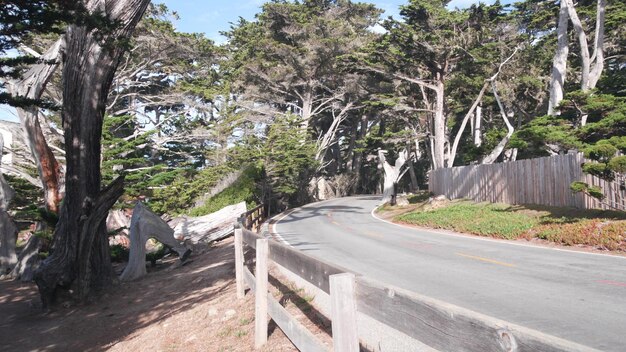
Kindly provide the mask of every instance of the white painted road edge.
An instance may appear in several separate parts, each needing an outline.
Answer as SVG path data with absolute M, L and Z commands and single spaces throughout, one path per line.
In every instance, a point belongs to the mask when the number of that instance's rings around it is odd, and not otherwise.
M 509 245 L 533 248 L 565 252 L 577 254 L 610 257 L 622 259 L 626 259 L 626 256 L 621 256 L 609 254 L 590 252 L 577 251 L 561 248 L 557 248 L 528 244 L 514 242 L 506 240 L 501 240 L 471 235 L 456 234 L 454 233 L 441 231 L 434 229 L 421 229 L 389 221 L 376 216 L 375 212 L 382 204 L 375 207 L 370 213 L 372 217 L 382 222 L 414 231 L 423 231 L 453 237 L 484 241 Z
M 339 198 L 332 198 L 334 199 L 329 199 L 316 202 L 307 204 L 299 207 L 288 210 L 276 216 L 275 220 L 274 218 L 273 229 L 269 228 L 270 234 L 275 236 L 279 241 L 288 246 L 293 248 L 293 246 L 284 239 L 280 234 L 278 230 L 278 223 L 286 217 L 292 213 L 305 207 L 307 207 L 320 204 L 338 199 Z

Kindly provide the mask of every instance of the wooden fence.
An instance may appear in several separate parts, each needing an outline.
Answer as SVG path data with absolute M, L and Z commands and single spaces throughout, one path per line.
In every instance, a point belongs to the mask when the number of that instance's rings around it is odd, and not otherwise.
M 594 351 L 593 349 L 458 307 L 437 300 L 383 284 L 316 259 L 272 240 L 264 238 L 239 226 L 235 231 L 236 282 L 238 299 L 244 298 L 246 285 L 255 293 L 255 345 L 258 349 L 266 343 L 268 335 L 268 314 L 300 351 L 359 352 L 359 340 L 357 328 L 357 314 L 364 314 L 435 349 L 443 351 L 478 351 L 482 352 L 501 351 L 521 352 Z M 270 259 L 330 295 L 333 346 L 330 350 L 283 308 L 268 291 L 268 266 Z M 256 251 L 256 266 L 254 275 L 244 264 L 244 245 Z
M 429 175 L 429 191 L 437 195 L 444 195 L 451 199 L 466 198 L 481 202 L 486 201 L 496 203 L 519 204 L 532 204 L 589 209 L 597 208 L 602 209 L 626 209 L 626 193 L 617 182 L 608 182 L 597 177 L 583 173 L 581 165 L 586 161 L 581 153 L 576 153 L 503 163 L 484 165 L 473 165 L 433 170 Z M 604 191 L 606 197 L 602 202 L 592 197 L 579 193 L 573 193 L 570 188 L 570 184 L 575 181 L 582 181 L 592 185 L 601 187 Z
M 267 213 L 265 206 L 262 204 L 242 214 L 241 215 L 239 221 L 244 228 L 258 232 L 261 223 L 263 223 L 266 219 L 268 214 Z

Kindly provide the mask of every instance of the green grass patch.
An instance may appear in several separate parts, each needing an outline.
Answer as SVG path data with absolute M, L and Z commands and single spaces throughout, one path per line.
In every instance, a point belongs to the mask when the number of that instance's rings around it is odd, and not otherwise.
M 479 235 L 511 239 L 517 238 L 538 224 L 539 220 L 529 216 L 511 211 L 509 212 L 510 206 L 495 204 L 475 204 L 463 202 L 451 205 L 447 207 L 428 211 L 422 211 L 414 212 L 398 216 L 396 220 L 407 223 L 435 228 L 447 229 Z
M 584 245 L 607 250 L 626 251 L 626 213 L 622 212 L 597 210 L 586 210 L 540 206 L 513 206 L 500 204 L 480 203 L 474 203 L 470 201 L 454 201 L 444 207 L 425 211 L 422 206 L 415 211 L 397 216 L 394 220 L 405 223 L 434 228 L 445 229 L 484 236 L 507 239 L 524 238 L 528 239 L 537 238 L 569 246 Z

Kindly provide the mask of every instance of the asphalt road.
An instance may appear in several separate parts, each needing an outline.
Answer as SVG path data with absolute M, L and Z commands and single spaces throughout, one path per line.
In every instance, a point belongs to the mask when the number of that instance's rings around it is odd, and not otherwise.
M 626 351 L 626 258 L 606 255 L 561 250 L 496 240 L 408 228 L 384 222 L 371 216 L 371 212 L 379 202 L 380 197 L 360 196 L 315 203 L 298 209 L 280 220 L 274 229 L 288 244 L 311 255 L 383 282 L 400 287 L 488 315 L 598 349 L 609 351 Z

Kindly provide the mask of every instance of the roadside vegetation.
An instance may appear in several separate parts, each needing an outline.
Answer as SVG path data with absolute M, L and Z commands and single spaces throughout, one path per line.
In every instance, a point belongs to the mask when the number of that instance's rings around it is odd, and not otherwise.
M 527 205 L 527 206 L 484 203 L 477 203 L 467 200 L 452 201 L 433 209 L 427 201 L 408 206 L 403 213 L 398 207 L 389 207 L 382 209 L 382 213 L 395 212 L 391 217 L 396 222 L 439 229 L 444 229 L 477 235 L 511 240 L 520 239 L 532 240 L 537 239 L 568 246 L 589 246 L 597 249 L 626 252 L 626 213 L 620 212 L 596 210 L 585 210 Z

